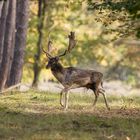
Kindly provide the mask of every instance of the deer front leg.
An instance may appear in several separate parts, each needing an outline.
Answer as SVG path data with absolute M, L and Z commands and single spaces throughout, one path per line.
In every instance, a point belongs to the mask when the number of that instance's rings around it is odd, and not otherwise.
M 104 91 L 103 93 L 100 89 L 99 92 L 100 93 L 102 94 L 104 98 L 105 104 L 108 110 L 110 110 L 110 108 L 107 102 L 106 95 L 105 97 Z
M 67 90 L 65 93 L 65 105 L 64 109 L 67 110 L 68 108 L 68 101 L 69 95 Z
M 98 98 L 99 95 L 97 89 L 95 92 L 94 90 L 95 99 L 93 105 L 94 107 L 96 105 Z
M 61 91 L 60 96 L 60 104 L 63 108 L 64 107 L 65 110 L 67 110 L 68 106 L 68 89 L 65 88 Z M 65 93 L 64 98 L 64 105 L 63 102 L 63 93 Z
M 60 93 L 60 104 L 63 108 L 64 107 L 63 98 L 63 89 Z

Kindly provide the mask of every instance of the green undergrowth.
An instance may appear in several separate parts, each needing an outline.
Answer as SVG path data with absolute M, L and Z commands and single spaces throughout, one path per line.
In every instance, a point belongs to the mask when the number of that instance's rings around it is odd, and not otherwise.
M 121 97 L 109 96 L 108 99 L 111 109 L 111 111 L 107 111 L 105 107 L 104 102 L 102 97 L 100 97 L 95 108 L 93 108 L 92 104 L 95 97 L 91 94 L 70 94 L 69 104 L 69 108 L 66 112 L 59 104 L 59 94 L 55 93 L 51 93 L 31 90 L 31 91 L 21 93 L 17 92 L 7 93 L 3 95 L 0 95 L 0 140 L 21 140 L 82 140 L 128 140 L 126 139 L 139 140 L 140 138 L 140 97 Z

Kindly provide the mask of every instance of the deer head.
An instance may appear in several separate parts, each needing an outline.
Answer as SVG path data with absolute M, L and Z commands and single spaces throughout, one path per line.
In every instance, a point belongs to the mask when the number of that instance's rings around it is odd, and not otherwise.
M 70 52 L 75 46 L 76 45 L 75 34 L 74 32 L 70 32 L 70 35 L 68 35 L 69 41 L 69 43 L 68 48 L 64 51 L 65 52 L 61 54 L 56 56 L 52 56 L 50 53 L 50 50 L 52 46 L 52 42 L 49 40 L 47 47 L 48 49 L 46 52 L 42 47 L 42 51 L 46 54 L 46 56 L 48 59 L 48 64 L 46 66 L 47 70 L 49 68 L 55 67 L 56 65 L 57 63 L 58 65 L 59 59 L 60 58 L 64 56 L 69 53 L 70 53 Z

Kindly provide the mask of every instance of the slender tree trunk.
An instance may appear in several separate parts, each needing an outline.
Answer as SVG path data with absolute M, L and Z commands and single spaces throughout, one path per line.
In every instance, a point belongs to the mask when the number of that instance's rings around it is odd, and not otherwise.
M 44 24 L 44 20 L 46 7 L 45 0 L 39 0 L 38 3 L 38 28 L 37 26 L 38 32 L 38 36 L 39 34 L 37 45 L 37 52 L 34 58 L 34 77 L 33 81 L 32 86 L 36 87 L 38 85 L 40 70 L 41 72 L 40 62 L 41 64 L 40 60 L 41 52 L 41 46 L 43 35 L 42 28 L 43 30 Z
M 14 30 L 12 37 L 13 35 L 12 39 L 11 48 L 10 59 L 9 66 L 8 70 L 7 81 L 5 85 L 6 88 L 10 86 L 11 76 L 10 78 L 11 72 L 12 64 L 14 56 L 15 42 L 15 35 L 16 35 Z
M 24 62 L 24 55 L 26 43 L 27 28 L 28 22 L 28 12 L 29 0 L 21 0 L 19 1 L 18 2 L 17 9 L 16 26 L 17 31 L 16 33 L 15 44 L 14 53 L 14 57 L 11 69 L 10 76 L 9 80 L 8 85 L 9 86 L 17 84 L 21 82 L 22 75 L 22 71 Z
M 5 1 L 3 5 L 0 19 L 0 70 L 1 68 L 1 64 L 3 52 L 3 48 L 4 40 L 5 32 L 6 20 L 8 11 L 9 1 Z
M 15 29 L 15 25 L 16 9 L 16 0 L 10 0 L 9 3 L 8 16 L 7 14 L 6 24 L 4 44 L 3 55 L 1 66 L 0 73 L 0 90 L 2 90 L 4 88 L 7 78 L 9 65 L 10 59 L 11 48 L 13 47 L 11 47 L 12 43 L 12 38 L 13 32 Z
M 3 5 L 3 2 L 5 1 L 0 1 L 0 16 L 1 18 L 1 13 Z

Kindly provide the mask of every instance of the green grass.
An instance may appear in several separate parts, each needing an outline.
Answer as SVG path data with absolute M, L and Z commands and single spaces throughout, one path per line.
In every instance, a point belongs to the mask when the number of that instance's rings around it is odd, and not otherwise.
M 98 102 L 96 108 L 92 107 L 94 96 L 89 94 L 70 94 L 69 104 L 69 108 L 66 112 L 60 107 L 59 102 L 59 94 L 54 93 L 50 93 L 35 91 L 27 91 L 29 92 L 21 93 L 16 92 L 4 94 L 0 96 L 0 140 L 10 140 L 8 139 L 23 140 L 125 140 L 129 139 L 134 140 L 140 140 L 140 97 L 119 97 L 109 96 L 108 101 L 111 107 L 111 111 L 107 111 L 105 107 L 104 102 L 102 97 L 100 97 Z

